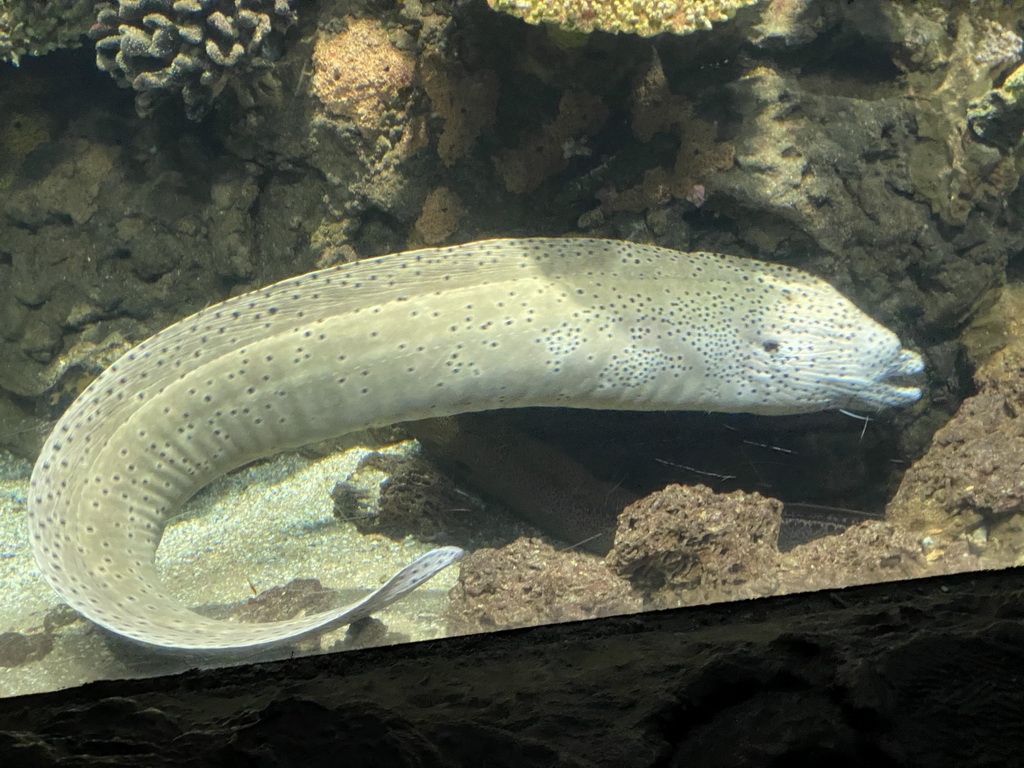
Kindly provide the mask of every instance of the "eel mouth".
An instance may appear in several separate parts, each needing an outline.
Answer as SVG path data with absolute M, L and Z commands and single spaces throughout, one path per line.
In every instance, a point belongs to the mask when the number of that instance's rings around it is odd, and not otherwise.
M 897 406 L 902 405 L 908 405 L 919 400 L 922 393 L 920 387 L 913 385 L 920 383 L 918 374 L 924 371 L 925 366 L 923 358 L 917 353 L 904 348 L 899 353 L 884 373 L 877 380 L 876 385 L 885 405 Z

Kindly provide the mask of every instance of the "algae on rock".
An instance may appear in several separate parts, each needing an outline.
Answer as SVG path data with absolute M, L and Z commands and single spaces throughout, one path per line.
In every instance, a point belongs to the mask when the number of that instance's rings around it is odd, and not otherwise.
M 567 29 L 586 33 L 599 31 L 650 36 L 662 33 L 685 34 L 695 31 L 711 29 L 712 24 L 730 19 L 740 8 L 754 4 L 762 0 L 529 0 L 525 2 L 514 0 L 487 0 L 492 8 L 519 17 L 532 24 L 548 23 Z

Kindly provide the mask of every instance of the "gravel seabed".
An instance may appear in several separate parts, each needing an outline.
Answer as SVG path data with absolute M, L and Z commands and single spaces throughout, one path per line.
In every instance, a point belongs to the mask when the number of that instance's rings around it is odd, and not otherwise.
M 291 453 L 241 469 L 220 479 L 198 493 L 166 529 L 157 554 L 157 565 L 168 591 L 187 604 L 195 606 L 236 602 L 297 578 L 317 578 L 327 588 L 338 590 L 344 602 L 357 600 L 415 558 L 437 545 L 359 533 L 352 523 L 335 519 L 330 492 L 336 482 L 348 480 L 370 448 L 354 448 L 315 460 Z M 28 544 L 26 502 L 31 464 L 9 455 L 0 455 L 0 583 L 5 598 L 0 603 L 0 632 L 39 633 L 48 613 L 63 603 L 41 578 Z M 41 659 L 15 667 L 0 666 L 0 695 L 55 689 L 107 677 L 133 676 L 139 673 L 89 621 L 72 621 L 56 631 L 54 649 Z M 401 633 L 412 641 L 443 635 L 442 613 L 448 591 L 457 579 L 457 566 L 447 569 L 411 595 L 379 614 L 391 632 Z M 355 482 L 373 495 L 385 475 L 363 471 Z M 403 442 L 379 451 L 403 454 L 418 450 L 415 442 Z M 324 639 L 324 648 L 346 633 L 343 627 Z

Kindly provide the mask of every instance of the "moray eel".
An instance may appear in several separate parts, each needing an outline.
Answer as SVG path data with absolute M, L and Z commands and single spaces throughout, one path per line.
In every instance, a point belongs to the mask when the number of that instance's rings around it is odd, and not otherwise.
M 462 555 L 451 546 L 426 554 L 354 606 L 282 621 L 248 625 L 200 616 L 164 592 L 153 561 L 163 529 L 192 494 L 215 478 L 254 459 L 373 425 L 496 408 L 542 406 L 636 410 L 691 410 L 784 414 L 842 408 L 874 410 L 916 402 L 920 390 L 900 385 L 897 377 L 922 371 L 922 359 L 825 282 L 792 268 L 724 255 L 678 252 L 645 245 L 595 239 L 506 239 L 396 254 L 302 275 L 209 307 L 145 340 L 102 373 L 65 412 L 45 444 L 31 477 L 29 520 L 34 553 L 45 579 L 72 607 L 106 629 L 151 646 L 183 650 L 243 650 L 287 642 L 301 635 L 353 621 L 387 606 Z

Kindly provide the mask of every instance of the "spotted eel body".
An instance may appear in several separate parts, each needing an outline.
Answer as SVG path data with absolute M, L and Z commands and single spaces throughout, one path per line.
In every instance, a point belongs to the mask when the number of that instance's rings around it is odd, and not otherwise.
M 191 495 L 217 477 L 254 459 L 365 427 L 428 417 L 507 407 L 546 406 L 639 410 L 698 410 L 782 414 L 841 408 L 873 409 L 917 401 L 920 390 L 895 385 L 889 378 L 922 370 L 922 360 L 825 282 L 797 270 L 747 259 L 594 239 L 511 239 L 396 254 L 302 275 L 208 308 L 150 337 L 101 374 L 59 419 L 32 473 L 29 515 L 34 554 L 47 581 L 70 605 L 101 626 L 143 643 L 173 649 L 240 650 L 289 641 L 302 634 L 356 620 L 391 603 L 459 557 L 461 550 L 445 547 L 422 557 L 360 603 L 333 611 L 259 625 L 220 621 L 193 612 L 164 592 L 153 561 L 163 529 Z

